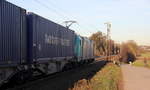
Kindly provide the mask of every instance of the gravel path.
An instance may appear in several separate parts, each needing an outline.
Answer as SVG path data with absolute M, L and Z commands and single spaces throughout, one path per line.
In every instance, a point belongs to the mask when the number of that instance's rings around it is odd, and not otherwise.
M 123 77 L 124 90 L 150 90 L 150 69 L 141 67 L 136 67 L 129 65 L 122 65 L 122 69 Z

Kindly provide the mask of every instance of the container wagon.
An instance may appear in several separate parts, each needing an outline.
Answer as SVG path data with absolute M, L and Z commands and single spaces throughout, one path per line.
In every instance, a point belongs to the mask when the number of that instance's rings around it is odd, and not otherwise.
M 62 70 L 64 66 L 70 62 L 75 62 L 74 55 L 74 45 L 75 35 L 74 31 L 73 31 L 62 26 L 53 22 L 38 15 L 33 13 L 28 13 L 27 17 L 28 25 L 28 59 L 31 64 L 36 63 L 38 67 L 35 68 L 37 68 L 43 72 L 46 73 L 52 73 L 57 72 Z
M 0 0 L 0 34 L 0 83 L 5 80 L 12 74 L 15 72 L 19 71 L 21 68 L 22 70 L 21 65 L 26 63 L 27 47 L 26 44 L 27 43 L 26 40 L 26 10 L 10 3 L 6 1 L 2 0 Z
M 94 47 L 93 49 L 94 45 L 93 47 L 94 44 L 92 40 L 90 40 L 86 37 L 82 37 L 82 62 L 87 62 L 95 60 L 94 59 Z
M 82 41 L 82 37 L 80 35 L 76 35 L 75 38 L 75 45 L 74 49 L 75 59 L 77 59 L 77 62 L 80 62 L 82 59 L 82 49 L 83 51 L 82 47 L 83 47 Z

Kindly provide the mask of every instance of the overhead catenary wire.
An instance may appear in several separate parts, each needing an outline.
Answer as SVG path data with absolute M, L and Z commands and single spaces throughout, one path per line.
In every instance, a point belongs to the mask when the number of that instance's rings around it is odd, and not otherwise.
M 66 13 L 65 14 L 65 15 L 61 13 L 60 12 L 65 11 L 59 8 L 60 10 L 59 13 L 56 9 L 56 6 L 55 8 L 53 7 L 57 5 L 54 5 L 54 4 L 49 2 L 49 4 L 51 4 L 54 6 L 52 7 L 48 7 L 50 6 L 44 3 L 39 0 L 32 0 L 41 6 L 47 9 L 48 10 L 53 12 L 58 16 L 64 18 L 62 20 L 66 19 L 69 20 L 69 18 L 67 16 L 66 18 Z M 87 23 L 84 27 L 79 24 L 76 24 L 80 27 L 78 28 L 81 28 L 87 32 L 92 33 L 94 32 L 91 31 L 87 29 L 90 29 L 85 26 L 90 26 L 92 25 L 87 25 Z M 68 16 L 71 16 L 72 18 L 76 18 L 75 17 L 69 14 L 70 15 L 67 15 Z M 48 13 L 49 15 L 51 14 L 49 13 Z M 91 28 L 93 28 L 92 26 Z M 50 1 L 51 0 L 49 0 L 49 1 Z M 86 29 L 85 30 L 85 28 L 86 28 Z
M 42 6 L 55 13 L 59 16 L 63 17 L 64 18 L 68 19 L 70 18 L 66 17 L 62 14 L 56 11 L 55 9 L 51 8 L 44 3 L 39 0 L 34 0 L 34 1 Z
M 69 19 L 70 18 L 66 17 L 62 14 L 56 11 L 56 9 L 53 9 L 48 6 L 47 5 L 43 3 L 38 0 L 34 0 L 35 2 L 48 9 L 49 10 L 51 10 L 59 16 L 63 16 L 61 17 Z M 92 32 L 88 30 L 88 28 L 87 27 L 86 31 L 90 32 L 91 34 Z M 80 27 L 82 26 L 78 24 Z M 70 15 L 69 14 L 69 16 L 70 16 Z M 83 28 L 82 27 L 82 29 L 83 29 Z
M 57 6 L 57 4 L 53 3 L 55 2 L 51 0 L 47 0 L 52 6 L 58 9 L 61 11 L 65 12 L 66 11 L 61 8 L 55 6 Z M 89 26 L 93 29 L 94 28 L 96 30 L 100 30 L 86 20 L 83 18 L 82 17 L 82 21 L 87 22 L 89 23 L 87 23 L 85 24 Z M 72 15 L 68 13 L 64 13 L 68 15 L 66 16 L 70 16 L 75 19 L 77 17 L 74 15 Z M 81 22 L 80 21 L 80 23 L 81 23 Z M 82 22 L 82 24 L 83 24 L 83 23 Z
M 53 21 L 57 20 L 55 21 L 61 21 L 58 19 L 61 19 L 63 20 L 62 16 L 61 18 L 60 17 L 60 15 L 59 14 L 54 11 L 56 10 L 49 10 L 47 7 L 43 6 L 44 5 L 40 3 L 36 0 L 31 0 L 34 2 L 29 2 L 33 4 L 33 7 L 31 4 L 32 9 L 36 9 L 34 10 L 39 11 L 39 6 L 40 6 L 47 9 L 48 11 L 49 12 L 45 12 L 49 15 L 48 18 L 52 19 L 56 19 Z M 59 18 L 53 18 L 49 17 L 53 14 L 57 17 Z M 24 2 L 29 3 L 25 1 L 27 0 L 20 0 L 21 2 L 22 3 L 26 3 Z M 36 4 L 35 5 L 35 3 L 36 3 Z M 51 11 L 53 12 L 50 12 Z M 38 13 L 38 12 L 37 11 L 37 13 Z

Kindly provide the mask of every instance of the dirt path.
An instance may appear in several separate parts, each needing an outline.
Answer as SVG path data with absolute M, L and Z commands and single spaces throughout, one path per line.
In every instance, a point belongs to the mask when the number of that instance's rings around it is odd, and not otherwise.
M 150 69 L 145 68 L 141 67 L 136 67 L 129 65 L 122 65 L 123 78 L 124 90 L 150 90 Z

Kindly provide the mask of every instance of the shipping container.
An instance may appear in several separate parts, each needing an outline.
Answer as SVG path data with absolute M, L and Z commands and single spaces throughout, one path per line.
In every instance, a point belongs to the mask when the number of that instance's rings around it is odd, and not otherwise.
M 79 61 L 82 59 L 82 37 L 78 35 L 76 35 L 75 38 L 75 44 L 74 51 L 76 59 Z
M 83 37 L 82 38 L 83 47 L 82 56 L 83 60 L 92 59 L 93 59 L 94 50 L 93 49 L 93 41 L 88 39 L 89 38 Z
M 28 13 L 27 17 L 28 31 L 28 50 L 29 50 L 28 53 L 29 60 L 31 63 L 35 61 L 41 63 L 39 62 L 44 62 L 48 60 L 60 60 L 64 59 L 73 58 L 74 56 L 74 43 L 75 35 L 74 31 L 73 31 L 62 26 L 53 22 L 38 15 L 33 13 Z
M 94 58 L 94 43 L 91 39 L 90 41 L 90 45 L 89 56 L 90 58 Z
M 15 5 L 3 0 L 1 0 L 0 3 L 0 65 L 2 66 L 7 65 L 9 66 L 14 65 L 12 66 L 19 64 L 24 63 L 26 59 L 26 27 L 26 10 L 23 9 Z

